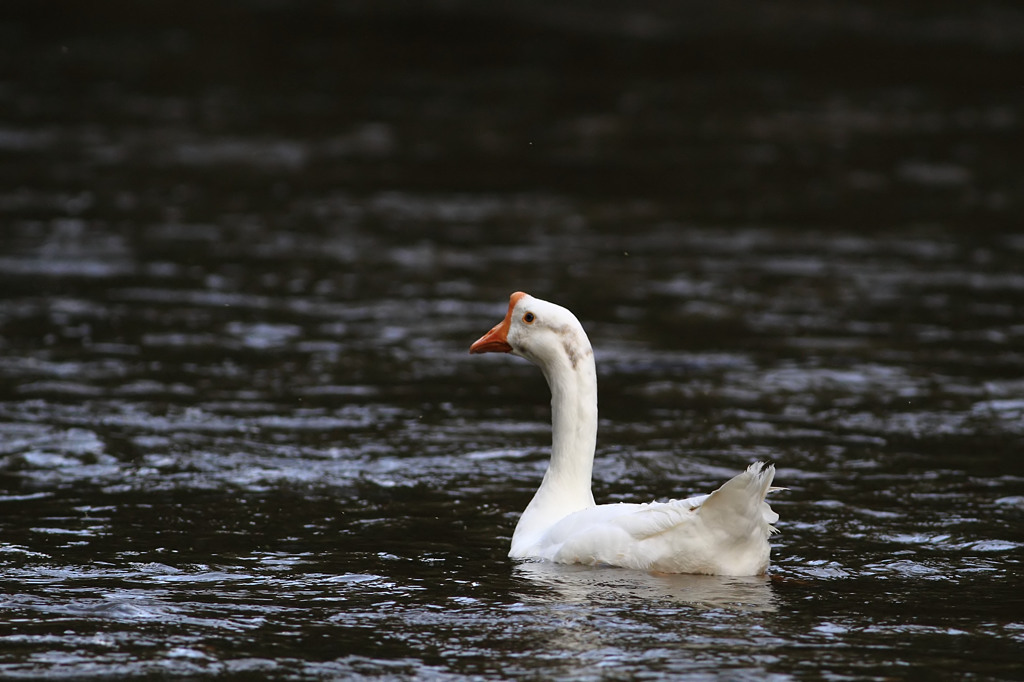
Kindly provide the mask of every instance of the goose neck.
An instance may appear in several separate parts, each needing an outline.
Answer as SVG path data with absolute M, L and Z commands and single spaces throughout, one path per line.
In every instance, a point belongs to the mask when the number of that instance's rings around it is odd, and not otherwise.
M 551 461 L 544 483 L 555 484 L 566 493 L 579 495 L 592 501 L 590 490 L 598 420 L 596 374 L 592 355 L 580 359 L 575 366 L 557 365 L 553 371 L 545 372 L 552 394 L 552 444 Z

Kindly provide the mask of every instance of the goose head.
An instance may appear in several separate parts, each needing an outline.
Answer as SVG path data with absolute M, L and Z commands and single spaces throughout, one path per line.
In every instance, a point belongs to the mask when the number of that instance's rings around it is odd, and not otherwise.
M 504 352 L 520 356 L 543 368 L 564 368 L 575 370 L 583 363 L 592 361 L 592 348 L 580 322 L 570 311 L 560 306 L 531 296 L 523 292 L 516 292 L 511 295 L 507 314 L 501 322 L 471 345 L 470 353 Z

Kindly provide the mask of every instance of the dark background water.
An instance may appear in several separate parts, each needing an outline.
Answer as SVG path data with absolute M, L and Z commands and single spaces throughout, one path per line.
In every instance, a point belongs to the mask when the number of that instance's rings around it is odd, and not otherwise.
M 928 674 L 951 679 L 1020 679 L 1024 645 L 1021 569 L 1024 558 L 1024 87 L 1024 12 L 1014 3 L 562 3 L 6 2 L 0 14 L 0 674 L 9 677 L 267 676 L 280 678 L 505 679 L 893 679 Z M 539 372 L 514 358 L 468 357 L 468 345 L 503 316 L 509 292 L 521 289 L 568 306 L 581 318 L 598 352 L 602 417 L 593 487 L 600 501 L 677 497 L 710 490 L 755 458 L 776 459 L 780 521 L 769 578 L 735 579 L 512 563 L 505 557 L 511 530 L 546 466 L 548 396 Z

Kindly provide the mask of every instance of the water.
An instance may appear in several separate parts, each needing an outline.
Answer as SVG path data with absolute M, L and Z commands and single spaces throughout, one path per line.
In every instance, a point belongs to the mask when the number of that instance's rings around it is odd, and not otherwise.
M 37 17 L 31 6 L 5 19 L 0 116 L 0 675 L 13 678 L 186 676 L 429 679 L 894 679 L 928 674 L 965 679 L 1020 679 L 1024 648 L 1021 572 L 1024 553 L 1024 251 L 1020 197 L 1023 99 L 1014 72 L 1024 20 L 1011 4 L 916 14 L 855 4 L 810 16 L 785 4 L 742 11 L 644 6 L 628 10 L 581 5 L 468 8 L 455 3 L 383 10 L 269 3 L 155 6 L 135 17 L 107 5 Z M 594 488 L 599 501 L 641 501 L 707 492 L 756 458 L 777 461 L 779 529 L 767 578 L 676 576 L 508 561 L 510 532 L 543 473 L 549 434 L 546 388 L 536 369 L 513 357 L 469 357 L 468 345 L 503 316 L 509 292 L 519 289 L 565 304 L 579 315 L 596 347 L 602 409 Z

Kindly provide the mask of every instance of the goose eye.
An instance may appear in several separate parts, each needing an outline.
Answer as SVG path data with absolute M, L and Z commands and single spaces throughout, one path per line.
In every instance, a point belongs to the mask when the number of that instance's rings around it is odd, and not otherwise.
M 522 318 L 524 322 L 528 324 L 532 324 L 535 319 L 535 315 L 531 312 L 526 312 Z

